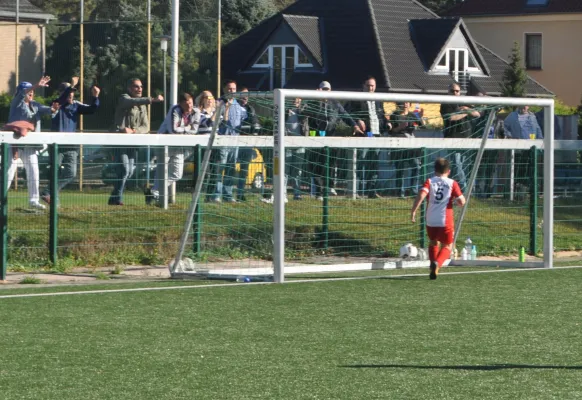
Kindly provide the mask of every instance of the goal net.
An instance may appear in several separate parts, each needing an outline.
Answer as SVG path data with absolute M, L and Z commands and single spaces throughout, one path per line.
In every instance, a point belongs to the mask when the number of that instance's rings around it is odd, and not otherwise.
M 190 273 L 220 278 L 273 279 L 279 282 L 296 274 L 362 273 L 410 267 L 428 267 L 426 251 L 428 244 L 422 207 L 416 225 L 410 222 L 410 210 L 418 190 L 433 172 L 434 160 L 439 157 L 448 158 L 452 167 L 452 178 L 458 181 L 468 201 L 464 208 L 456 208 L 456 258 L 450 265 L 497 266 L 551 266 L 552 258 L 553 200 L 553 100 L 543 99 L 505 98 L 293 90 L 281 89 L 272 93 L 251 93 L 242 95 L 257 113 L 257 126 L 239 126 L 232 135 L 217 135 L 199 206 L 199 223 L 195 224 L 191 257 L 175 274 Z M 462 259 L 462 249 L 469 244 L 477 253 L 476 259 Z M 225 166 L 225 153 L 237 151 L 230 173 Z M 531 257 L 520 263 L 517 258 L 522 247 Z M 227 181 L 233 192 L 217 189 L 216 185 Z M 527 126 L 523 124 L 521 114 L 530 116 Z M 413 251 L 402 250 L 410 242 Z M 229 173 L 238 181 L 233 186 Z M 526 105 L 531 111 L 521 111 Z

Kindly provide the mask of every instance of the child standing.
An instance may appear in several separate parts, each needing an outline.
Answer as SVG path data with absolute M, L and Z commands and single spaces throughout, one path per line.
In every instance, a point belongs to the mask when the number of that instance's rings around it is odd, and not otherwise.
M 416 212 L 422 202 L 428 195 L 428 205 L 426 215 L 426 227 L 429 238 L 430 279 L 436 279 L 440 269 L 445 261 L 450 258 L 452 248 L 454 239 L 454 223 L 453 204 L 455 203 L 464 207 L 465 199 L 457 182 L 449 178 L 450 170 L 450 165 L 449 161 L 443 158 L 438 158 L 434 163 L 435 176 L 428 178 L 419 192 L 411 210 L 411 219 L 414 223 Z

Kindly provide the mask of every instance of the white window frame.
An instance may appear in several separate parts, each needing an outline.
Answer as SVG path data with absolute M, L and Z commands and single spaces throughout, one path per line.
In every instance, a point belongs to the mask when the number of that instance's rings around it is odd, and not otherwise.
M 261 58 L 267 51 L 268 55 L 269 64 L 262 64 L 256 63 L 252 65 L 252 68 L 272 68 L 273 64 L 273 48 L 276 47 L 284 47 L 282 48 L 293 47 L 294 49 L 294 64 L 293 68 L 312 68 L 314 64 L 310 63 L 299 63 L 299 52 L 303 50 L 301 50 L 298 45 L 292 44 L 294 45 L 269 45 L 260 55 L 257 60 Z
M 456 73 L 463 72 L 470 72 L 476 75 L 480 75 L 483 73 L 479 67 L 469 67 L 469 57 L 473 57 L 473 58 L 478 65 L 477 59 L 469 49 L 465 48 L 447 48 L 439 55 L 438 60 L 433 69 L 433 72 L 449 73 L 451 61 L 449 53 L 452 49 L 455 53 L 456 62 L 458 63 L 459 52 L 465 52 L 465 62 L 462 70 L 456 71 Z M 446 61 L 445 65 L 438 65 L 438 64 L 444 55 Z
M 268 63 L 266 64 L 261 64 L 257 63 L 253 64 L 252 68 L 269 68 L 272 64 L 272 50 L 270 46 L 268 48 L 264 50 L 258 58 L 257 61 L 266 53 L 267 53 Z
M 305 53 L 298 47 L 300 46 L 295 45 L 295 68 L 308 68 L 313 67 L 313 64 L 311 63 L 300 63 L 299 60 L 299 56 L 300 50 L 304 55 Z
M 544 43 L 544 36 L 542 32 L 524 32 L 523 41 L 523 58 L 525 69 L 528 71 L 538 71 L 543 70 L 543 65 Z M 539 35 L 541 39 L 540 58 L 540 68 L 532 68 L 528 67 L 527 62 L 527 51 L 528 53 L 527 44 L 527 37 L 530 35 Z

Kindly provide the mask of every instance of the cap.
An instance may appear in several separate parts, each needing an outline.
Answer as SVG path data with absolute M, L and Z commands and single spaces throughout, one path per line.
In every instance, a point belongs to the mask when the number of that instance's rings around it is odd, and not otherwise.
M 331 90 L 331 84 L 327 81 L 322 81 L 319 85 L 319 89 L 323 89 L 325 88 Z
M 24 82 L 20 82 L 20 83 L 17 87 L 17 91 L 28 90 L 26 89 L 30 89 L 34 86 L 29 82 L 23 81 Z
M 67 82 L 62 82 L 58 87 L 58 89 L 57 89 L 59 93 L 62 93 L 67 89 L 71 87 L 71 84 Z M 72 88 L 72 91 L 76 91 L 77 90 L 76 88 Z

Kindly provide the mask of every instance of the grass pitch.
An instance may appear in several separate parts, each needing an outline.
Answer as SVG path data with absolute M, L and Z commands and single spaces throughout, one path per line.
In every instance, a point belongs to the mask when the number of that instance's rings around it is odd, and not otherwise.
M 449 275 L 444 271 L 437 281 L 429 281 L 426 275 L 417 277 L 273 285 L 191 288 L 163 291 L 93 294 L 66 296 L 0 299 L 3 315 L 0 321 L 3 349 L 0 353 L 0 385 L 4 399 L 445 399 L 582 399 L 582 364 L 579 351 L 582 338 L 580 317 L 582 268 L 525 272 Z

